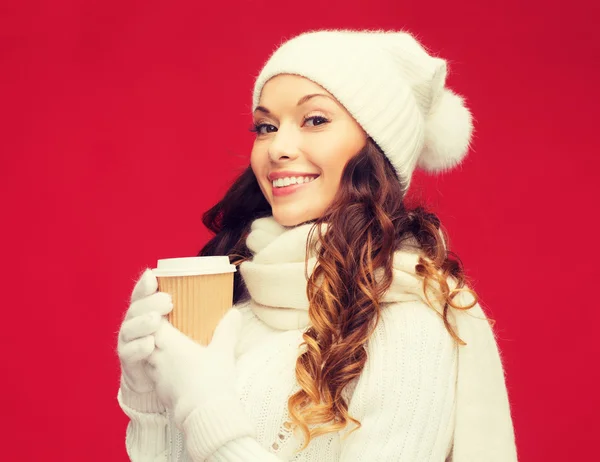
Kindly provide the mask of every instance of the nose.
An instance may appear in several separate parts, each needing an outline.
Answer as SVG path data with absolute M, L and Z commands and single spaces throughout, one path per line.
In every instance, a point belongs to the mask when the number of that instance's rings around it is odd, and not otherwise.
M 286 159 L 291 160 L 296 159 L 299 154 L 299 147 L 300 143 L 299 134 L 291 127 L 286 128 L 280 127 L 276 133 L 272 136 L 268 151 L 269 157 L 272 162 L 276 163 Z

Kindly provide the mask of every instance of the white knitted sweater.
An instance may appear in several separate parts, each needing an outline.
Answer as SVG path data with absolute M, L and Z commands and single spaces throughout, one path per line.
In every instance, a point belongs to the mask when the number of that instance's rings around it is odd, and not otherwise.
M 345 390 L 350 415 L 361 422 L 362 428 L 349 434 L 352 423 L 344 431 L 318 436 L 301 452 L 294 452 L 302 446 L 301 431 L 293 433 L 282 424 L 289 419 L 286 400 L 299 389 L 295 375 L 295 367 L 303 332 L 309 323 L 305 272 L 305 251 L 310 223 L 291 228 L 282 227 L 271 216 L 254 221 L 246 243 L 253 253 L 253 260 L 242 263 L 240 270 L 251 296 L 251 300 L 235 305 L 244 314 L 244 325 L 237 347 L 237 387 L 243 411 L 237 415 L 215 416 L 209 412 L 194 412 L 182 430 L 176 428 L 169 412 L 164 410 L 154 395 L 140 396 L 120 385 L 118 403 L 130 419 L 126 433 L 126 448 L 131 461 L 173 461 L 204 460 L 230 462 L 318 461 L 394 461 L 511 462 L 517 460 L 513 429 L 502 364 L 494 335 L 479 304 L 467 311 L 450 311 L 450 321 L 468 346 L 457 346 L 446 329 L 440 316 L 425 303 L 421 279 L 414 273 L 419 251 L 408 246 L 394 254 L 394 281 L 385 296 L 382 317 L 367 345 L 368 360 L 360 377 Z M 312 272 L 317 259 L 312 255 L 308 262 L 308 273 Z M 205 457 L 200 448 L 217 447 L 216 451 Z M 473 299 L 464 292 L 458 299 L 462 305 Z M 230 435 L 241 435 L 244 428 L 254 428 L 253 432 L 231 439 Z

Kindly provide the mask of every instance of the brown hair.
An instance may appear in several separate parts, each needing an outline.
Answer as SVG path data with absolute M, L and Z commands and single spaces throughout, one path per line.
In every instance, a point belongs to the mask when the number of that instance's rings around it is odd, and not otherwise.
M 465 286 L 466 279 L 460 259 L 443 244 L 449 240 L 436 215 L 419 206 L 409 211 L 405 206 L 403 186 L 392 165 L 373 140 L 369 138 L 363 149 L 348 161 L 343 171 L 339 189 L 332 202 L 322 216 L 314 220 L 309 235 L 309 242 L 313 241 L 312 233 L 318 229 L 318 240 L 305 252 L 317 255 L 317 263 L 307 283 L 307 292 L 311 325 L 303 335 L 302 351 L 296 362 L 296 377 L 301 389 L 289 398 L 288 407 L 293 424 L 300 427 L 305 437 L 303 450 L 314 437 L 343 429 L 351 420 L 360 429 L 360 422 L 350 416 L 342 392 L 349 383 L 359 376 L 367 360 L 365 345 L 380 319 L 381 299 L 392 283 L 393 254 L 409 237 L 416 238 L 421 250 L 416 272 L 423 278 L 424 290 L 431 286 L 431 282 L 437 282 L 436 290 L 443 307 L 442 317 L 447 330 L 459 344 L 465 344 L 454 331 L 447 317 L 449 307 L 468 310 L 477 303 L 477 295 Z M 271 215 L 271 208 L 260 190 L 252 169 L 248 167 L 235 181 L 222 200 L 203 215 L 203 224 L 216 235 L 200 250 L 199 255 L 228 255 L 234 257 L 233 263 L 237 265 L 252 256 L 244 241 L 254 219 Z M 234 277 L 234 303 L 247 299 L 249 295 L 238 271 Z M 462 289 L 474 294 L 475 301 L 468 307 L 459 306 L 452 300 Z M 447 283 L 448 276 L 456 279 L 456 287 L 452 290 Z M 375 279 L 376 268 L 383 268 L 383 277 Z M 322 223 L 327 223 L 327 231 L 324 237 L 321 228 Z

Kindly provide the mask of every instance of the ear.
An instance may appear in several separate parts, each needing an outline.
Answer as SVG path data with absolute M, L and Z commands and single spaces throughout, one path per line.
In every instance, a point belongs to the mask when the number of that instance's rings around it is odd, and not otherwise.
M 234 308 L 231 308 L 220 321 L 216 328 L 209 346 L 212 349 L 217 349 L 233 356 L 237 342 L 242 326 L 242 315 L 240 311 Z

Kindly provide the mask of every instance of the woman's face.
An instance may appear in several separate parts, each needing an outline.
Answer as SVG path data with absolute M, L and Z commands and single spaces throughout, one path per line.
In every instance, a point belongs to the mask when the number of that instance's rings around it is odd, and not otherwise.
M 331 202 L 339 187 L 342 171 L 348 160 L 359 152 L 365 145 L 367 136 L 363 129 L 333 96 L 317 84 L 303 77 L 289 74 L 281 74 L 272 78 L 264 85 L 258 106 L 253 115 L 254 123 L 257 131 L 251 154 L 251 166 L 266 199 L 271 206 L 274 219 L 283 226 L 294 226 L 320 217 Z M 287 187 L 277 188 L 272 185 L 275 178 L 283 178 L 283 184 Z M 296 183 L 289 177 L 301 177 L 301 184 Z M 306 182 L 306 176 L 310 177 L 310 182 Z

